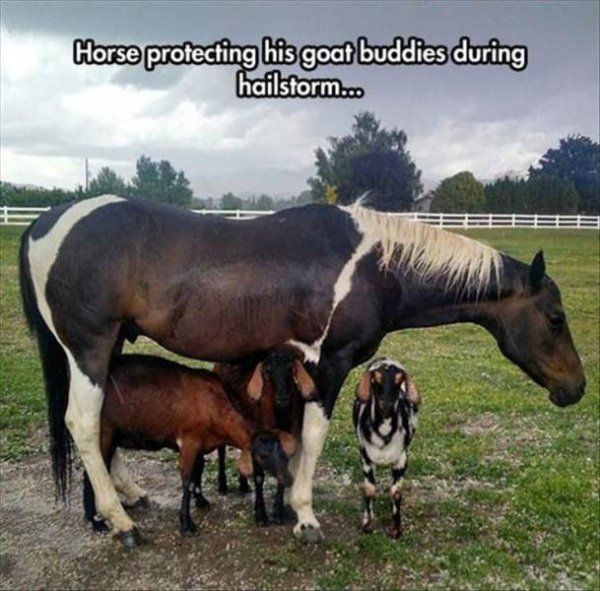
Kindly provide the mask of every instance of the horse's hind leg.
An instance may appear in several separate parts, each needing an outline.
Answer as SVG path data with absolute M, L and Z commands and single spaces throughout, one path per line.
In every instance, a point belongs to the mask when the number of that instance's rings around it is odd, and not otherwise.
M 111 480 L 100 450 L 100 414 L 104 397 L 103 388 L 108 370 L 110 347 L 108 354 L 103 356 L 102 351 L 87 351 L 78 362 L 71 353 L 67 351 L 70 373 L 69 402 L 65 416 L 65 422 L 75 442 L 96 497 L 96 507 L 99 514 L 111 523 L 113 531 L 119 534 L 125 546 L 135 546 L 139 541 L 139 535 L 134 523 L 124 510 Z
M 145 507 L 149 506 L 148 492 L 136 484 L 131 477 L 121 456 L 119 450 L 115 451 L 110 470 L 110 475 L 113 483 L 117 491 L 121 493 L 125 498 L 123 504 L 128 507 Z

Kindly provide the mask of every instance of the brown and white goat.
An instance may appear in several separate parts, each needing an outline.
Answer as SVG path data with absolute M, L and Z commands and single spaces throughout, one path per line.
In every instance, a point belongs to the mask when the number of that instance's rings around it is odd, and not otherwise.
M 288 458 L 293 451 L 292 439 L 285 433 L 265 432 L 257 423 L 240 412 L 235 402 L 230 399 L 217 375 L 207 370 L 190 368 L 161 358 L 142 355 L 123 355 L 115 357 L 111 364 L 101 416 L 100 444 L 104 460 L 109 467 L 117 447 L 150 450 L 169 448 L 179 452 L 182 495 L 179 517 L 181 534 L 193 534 L 197 529 L 189 514 L 190 497 L 193 492 L 198 506 L 205 502 L 198 484 L 204 461 L 203 455 L 224 444 L 231 445 L 245 451 L 253 462 L 255 470 L 266 470 L 275 476 L 282 486 L 292 484 L 288 468 Z M 84 477 L 84 507 L 86 518 L 92 522 L 95 529 L 106 529 L 105 523 L 95 519 L 95 502 L 93 490 L 86 473 Z M 138 540 L 123 540 L 130 545 L 135 545 Z
M 393 539 L 401 536 L 401 485 L 406 470 L 408 450 L 417 426 L 417 413 L 421 400 L 420 395 L 407 371 L 396 361 L 385 358 L 372 361 L 358 383 L 353 411 L 353 423 L 359 442 L 363 469 L 365 508 L 362 524 L 363 532 L 372 533 L 373 501 L 376 489 L 374 465 L 391 465 L 392 481 L 390 492 L 392 507 L 393 524 L 387 532 Z
M 303 401 L 312 399 L 316 393 L 315 384 L 303 364 L 297 351 L 287 347 L 280 347 L 270 352 L 265 359 L 256 365 L 249 366 L 228 364 L 217 364 L 214 369 L 231 395 L 238 401 L 243 412 L 263 429 L 287 433 L 297 442 L 302 414 Z M 282 523 L 284 519 L 284 487 L 282 482 L 278 481 L 272 518 L 275 523 Z M 219 454 L 219 490 L 223 493 L 227 492 L 225 469 L 225 452 L 223 447 Z M 263 497 L 263 481 L 260 474 L 254 474 L 256 499 Z M 269 521 L 266 513 L 256 504 L 256 519 L 259 524 L 268 525 Z M 240 492 L 249 491 L 246 475 L 240 474 Z

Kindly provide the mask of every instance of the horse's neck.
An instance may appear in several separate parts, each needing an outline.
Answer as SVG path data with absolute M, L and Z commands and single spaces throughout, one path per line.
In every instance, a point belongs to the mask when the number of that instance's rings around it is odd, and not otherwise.
M 494 276 L 488 285 L 479 290 L 469 289 L 463 285 L 447 286 L 442 281 L 420 284 L 413 289 L 406 289 L 405 293 L 418 295 L 418 297 L 410 296 L 414 301 L 404 302 L 403 310 L 408 310 L 400 316 L 394 324 L 394 329 L 426 327 L 465 322 L 484 324 L 494 312 L 496 304 L 524 288 L 528 266 L 503 254 L 503 268 L 498 282 Z

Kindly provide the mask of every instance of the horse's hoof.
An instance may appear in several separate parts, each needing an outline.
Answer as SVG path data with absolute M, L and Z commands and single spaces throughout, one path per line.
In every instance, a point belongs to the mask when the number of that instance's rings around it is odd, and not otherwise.
M 300 542 L 310 544 L 319 543 L 324 540 L 324 536 L 319 526 L 314 526 L 310 524 L 301 524 L 301 525 L 294 527 L 294 535 Z
M 390 538 L 395 540 L 399 539 L 402 535 L 402 530 L 401 528 L 397 528 L 394 526 L 390 526 L 387 530 L 387 534 Z
M 117 535 L 118 538 L 126 549 L 132 549 L 141 545 L 142 541 L 141 536 L 137 528 L 133 526 L 132 530 L 119 532 Z

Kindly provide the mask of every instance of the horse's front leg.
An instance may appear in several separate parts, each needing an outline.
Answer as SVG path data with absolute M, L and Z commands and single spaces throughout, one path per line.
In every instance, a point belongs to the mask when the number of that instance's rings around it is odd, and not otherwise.
M 318 390 L 320 400 L 306 403 L 304 409 L 300 452 L 297 462 L 297 466 L 290 495 L 291 508 L 296 512 L 298 520 L 293 530 L 296 538 L 303 542 L 310 543 L 321 541 L 324 537 L 321 531 L 320 525 L 314 514 L 312 506 L 312 493 L 313 479 L 317 461 L 322 451 L 329 428 L 331 414 L 341 386 L 351 367 L 350 360 L 344 360 L 335 364 L 327 362 L 320 366 L 317 375 Z

